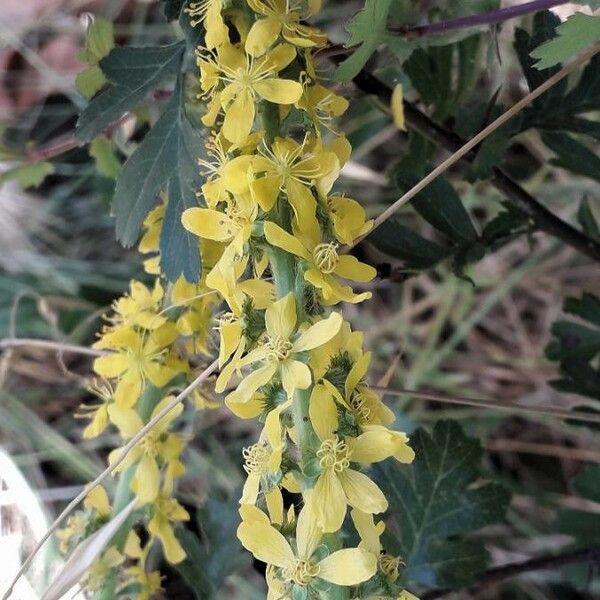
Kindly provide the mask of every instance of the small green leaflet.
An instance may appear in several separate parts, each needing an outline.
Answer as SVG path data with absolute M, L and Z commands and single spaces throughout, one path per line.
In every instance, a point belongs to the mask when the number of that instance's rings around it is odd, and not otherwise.
M 543 44 L 530 53 L 533 58 L 538 59 L 534 66 L 538 69 L 545 69 L 556 65 L 574 56 L 592 44 L 600 40 L 600 17 L 579 13 L 575 13 L 563 23 L 557 27 L 557 37 Z
M 99 173 L 107 177 L 114 179 L 118 178 L 121 168 L 121 164 L 116 155 L 114 149 L 113 142 L 105 136 L 99 135 L 90 143 L 89 153 L 95 160 L 96 167 Z
M 150 91 L 172 79 L 179 73 L 185 48 L 185 42 L 179 42 L 168 46 L 154 47 L 116 47 L 104 58 L 100 61 L 100 67 L 111 85 L 92 100 L 80 115 L 77 126 L 76 135 L 81 141 L 89 141 L 126 112 L 136 107 Z
M 185 116 L 183 104 L 182 78 L 177 82 L 173 95 L 160 118 L 123 166 L 121 174 L 117 182 L 113 204 L 113 212 L 116 218 L 117 239 L 129 247 L 137 241 L 143 220 L 155 204 L 158 194 L 162 191 L 168 190 L 168 203 L 160 241 L 161 253 L 161 270 L 172 282 L 182 273 L 190 283 L 198 280 L 200 269 L 198 239 L 184 229 L 180 222 L 181 214 L 185 208 L 197 205 L 196 192 L 201 184 L 196 160 L 202 150 L 202 141 Z
M 555 337 L 545 349 L 546 356 L 549 360 L 559 362 L 560 379 L 550 381 L 551 386 L 560 391 L 586 396 L 600 400 L 600 369 L 597 365 L 597 358 L 600 354 L 600 298 L 591 294 L 586 293 L 580 298 L 566 298 L 563 309 L 565 313 L 575 315 L 581 322 L 561 320 L 552 324 L 551 332 Z
M 99 61 L 107 55 L 114 48 L 114 31 L 112 22 L 102 17 L 97 17 L 91 23 L 87 31 L 85 47 L 79 53 L 77 57 L 79 61 L 88 63 L 90 66 L 82 71 L 77 75 L 75 84 L 78 91 L 85 97 L 89 99 L 95 95 L 106 83 L 106 79 L 102 71 L 98 65 Z
M 27 189 L 31 187 L 38 187 L 46 177 L 54 172 L 54 168 L 52 164 L 48 162 L 37 162 L 35 163 L 19 165 L 6 171 L 0 175 L 0 185 L 11 180 L 16 180 L 22 189 Z
M 387 31 L 387 20 L 392 0 L 366 0 L 364 8 L 350 19 L 346 26 L 349 36 L 345 47 L 360 45 L 349 57 L 340 64 L 335 73 L 335 78 L 339 81 L 348 81 L 357 75 L 364 66 L 370 57 L 380 45 L 386 43 L 397 54 L 402 58 L 407 58 L 415 47 L 415 43 L 394 35 Z
M 392 554 L 400 555 L 406 563 L 403 583 L 419 583 L 430 586 L 457 586 L 468 585 L 485 569 L 487 561 L 485 548 L 482 543 L 462 536 L 503 519 L 510 497 L 509 491 L 497 483 L 481 480 L 480 463 L 483 451 L 479 441 L 467 437 L 455 421 L 445 420 L 437 423 L 431 435 L 421 428 L 411 435 L 411 445 L 417 455 L 412 465 L 402 465 L 388 461 L 376 467 L 377 480 L 390 503 L 389 516 L 392 521 L 384 542 Z M 445 561 L 453 561 L 454 569 Z
M 600 159 L 596 153 L 591 150 L 585 145 L 564 132 L 543 132 L 542 139 L 545 145 L 558 156 L 551 160 L 551 164 L 569 170 L 574 173 L 586 176 L 600 182 Z

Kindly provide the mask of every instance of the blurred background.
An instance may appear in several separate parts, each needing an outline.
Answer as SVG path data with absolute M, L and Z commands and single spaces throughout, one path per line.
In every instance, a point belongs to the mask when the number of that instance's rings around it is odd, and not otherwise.
M 412 268 L 366 244 L 358 251 L 384 275 L 373 284 L 374 300 L 344 309 L 356 328 L 361 329 L 375 357 L 371 381 L 397 393 L 386 398 L 399 416 L 399 427 L 409 431 L 447 417 L 458 420 L 468 435 L 480 440 L 485 449 L 484 473 L 503 482 L 514 493 L 505 523 L 479 530 L 494 565 L 521 560 L 588 540 L 600 541 L 600 530 L 566 531 L 556 525 L 559 511 L 575 510 L 591 516 L 589 523 L 600 524 L 600 505 L 576 491 L 572 480 L 590 466 L 600 464 L 600 439 L 592 424 L 568 422 L 546 414 L 546 407 L 598 409 L 598 400 L 556 390 L 548 382 L 558 378 L 558 366 L 544 355 L 566 298 L 600 290 L 598 264 L 545 234 L 530 232 L 515 236 L 458 271 L 444 262 L 428 268 Z M 117 244 L 109 211 L 115 176 L 147 126 L 161 110 L 160 99 L 143 107 L 112 132 L 109 154 L 74 145 L 73 132 L 77 114 L 87 101 L 75 90 L 75 77 L 85 66 L 77 57 L 93 14 L 113 20 L 117 45 L 165 44 L 181 36 L 178 24 L 164 20 L 160 3 L 149 0 L 2 0 L 0 15 L 0 173 L 8 171 L 23 153 L 33 161 L 52 158 L 52 171 L 26 181 L 0 179 L 0 338 L 40 338 L 84 346 L 93 342 L 103 315 L 133 277 L 143 279 L 142 256 Z M 115 435 L 82 441 L 83 422 L 73 417 L 83 399 L 91 361 L 87 356 L 19 345 L 2 351 L 0 362 L 0 553 L 12 566 L 0 569 L 0 586 L 58 511 L 104 468 L 107 451 L 119 444 Z M 180 487 L 181 499 L 196 512 L 207 554 L 224 563 L 221 598 L 264 598 L 261 577 L 240 551 L 234 536 L 236 493 L 243 480 L 239 451 L 254 440 L 259 424 L 239 421 L 222 408 L 186 415 L 182 428 L 193 440 L 187 451 L 188 471 Z M 392 171 L 396 162 L 414 150 L 374 101 L 347 84 L 339 90 L 352 99 L 343 127 L 354 147 L 353 158 L 344 171 L 340 190 L 360 201 L 373 216 L 399 196 Z M 513 140 L 506 167 L 537 200 L 568 222 L 576 223 L 582 200 L 597 213 L 599 178 L 548 165 L 554 155 L 533 129 Z M 468 110 L 468 101 L 491 98 L 508 107 L 528 91 L 513 46 L 514 26 L 531 27 L 531 16 L 481 34 L 474 60 L 478 62 L 470 96 L 459 101 Z M 597 573 L 582 566 L 539 572 L 474 592 L 461 591 L 455 598 L 565 599 L 598 597 Z M 500 193 L 485 180 L 468 181 L 461 166 L 447 175 L 480 230 L 502 210 Z M 363 3 L 327 1 L 319 21 L 333 41 L 344 41 L 343 24 Z M 33 571 L 33 589 L 22 583 L 21 598 L 31 600 L 60 560 L 57 548 L 50 543 Z M 384 60 L 370 65 L 389 81 L 403 81 L 406 95 L 431 114 L 405 75 L 391 72 Z M 182 575 L 166 569 L 165 598 L 189 598 Z M 440 234 L 406 207 L 400 222 L 436 241 Z M 484 406 L 494 402 L 513 402 L 533 409 L 527 413 Z M 425 14 L 437 3 L 421 0 L 410 3 L 411 14 Z M 406 395 L 403 389 L 432 393 L 437 401 Z M 465 396 L 483 401 L 458 406 L 450 401 Z M 580 7 L 564 5 L 554 10 L 564 17 Z M 434 151 L 434 164 L 447 154 Z

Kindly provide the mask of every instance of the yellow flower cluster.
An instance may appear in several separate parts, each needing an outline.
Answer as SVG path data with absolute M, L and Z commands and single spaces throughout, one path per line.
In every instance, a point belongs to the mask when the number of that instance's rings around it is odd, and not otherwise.
M 101 401 L 82 410 L 91 420 L 83 435 L 94 438 L 112 423 L 126 444 L 170 399 L 172 391 L 190 381 L 211 352 L 211 330 L 217 329 L 219 374 L 214 386 L 232 412 L 242 418 L 259 418 L 265 425 L 256 443 L 242 451 L 247 479 L 241 497 L 239 540 L 256 558 L 266 563 L 270 599 L 347 598 L 409 600 L 414 597 L 399 585 L 400 558 L 384 553 L 380 540 L 385 525 L 373 517 L 386 511 L 388 500 L 366 472 L 369 465 L 392 457 L 406 464 L 415 458 L 406 435 L 389 428 L 395 417 L 365 382 L 372 355 L 363 351 L 363 334 L 353 330 L 336 307 L 342 302 L 358 303 L 370 298 L 371 292 L 355 293 L 351 282 L 369 283 L 377 271 L 341 250 L 369 231 L 372 225 L 359 203 L 334 191 L 335 183 L 352 150 L 347 138 L 335 128 L 335 118 L 343 114 L 349 103 L 317 79 L 314 52 L 326 44 L 324 33 L 304 22 L 320 10 L 320 0 L 198 0 L 187 7 L 192 24 L 203 28 L 203 45 L 196 52 L 201 94 L 207 108 L 201 122 L 211 130 L 205 158 L 198 162 L 206 180 L 199 192 L 200 206 L 184 211 L 182 225 L 199 238 L 203 270 L 198 285 L 181 279 L 167 288 L 161 283 L 158 244 L 164 211 L 163 204 L 149 214 L 139 251 L 150 255 L 144 267 L 157 278 L 152 289 L 133 281 L 129 293 L 117 301 L 96 347 L 107 352 L 95 360 L 94 370 L 101 379 L 92 389 Z M 143 548 L 134 533 L 121 548 L 110 548 L 95 565 L 94 582 L 107 568 L 122 564 L 125 556 L 138 562 L 126 570 L 148 597 L 160 588 L 160 574 L 145 570 L 145 558 L 155 540 L 161 541 L 166 559 L 176 564 L 186 556 L 173 531 L 173 525 L 189 516 L 173 496 L 175 481 L 185 470 L 180 457 L 186 443 L 172 426 L 182 409 L 181 405 L 161 420 L 118 468 L 129 473 L 131 491 L 147 512 L 148 541 Z M 344 548 L 341 529 L 356 531 L 359 544 Z M 215 404 L 197 392 L 196 407 L 209 408 Z M 299 505 L 284 506 L 298 493 Z

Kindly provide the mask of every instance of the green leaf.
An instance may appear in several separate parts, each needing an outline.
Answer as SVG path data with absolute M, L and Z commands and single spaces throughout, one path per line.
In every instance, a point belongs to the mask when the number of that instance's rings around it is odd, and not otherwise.
M 561 378 L 550 382 L 554 388 L 562 391 L 600 399 L 600 368 L 597 364 L 597 359 L 600 354 L 600 298 L 586 292 L 579 298 L 566 298 L 563 309 L 565 313 L 574 315 L 585 322 L 561 321 L 553 323 L 551 330 L 555 338 L 546 346 L 545 353 L 548 359 L 559 363 Z
M 502 486 L 493 482 L 481 480 L 480 463 L 483 452 L 480 441 L 466 437 L 458 423 L 451 421 L 440 421 L 435 425 L 432 435 L 421 429 L 411 435 L 411 445 L 417 455 L 412 465 L 401 465 L 388 461 L 376 467 L 377 479 L 390 504 L 390 517 L 394 523 L 392 530 L 399 533 L 398 537 L 387 536 L 394 553 L 401 555 L 406 564 L 405 581 L 433 585 L 468 585 L 485 567 L 485 557 L 478 560 L 474 555 L 476 548 L 472 543 L 457 544 L 461 536 L 502 520 L 510 499 L 510 493 Z M 461 561 L 464 566 L 471 565 L 464 573 L 451 575 L 442 559 L 452 555 L 454 561 Z M 454 538 L 447 548 L 449 536 Z
M 574 173 L 582 175 L 600 181 L 600 157 L 583 144 L 567 134 L 558 132 L 545 132 L 541 135 L 543 142 L 558 156 L 550 161 L 553 165 L 569 170 Z
M 46 177 L 54 172 L 54 168 L 52 164 L 48 162 L 35 162 L 37 163 L 25 164 L 14 167 L 0 174 L 0 185 L 8 181 L 16 180 L 22 189 L 27 189 L 33 187 L 37 187 L 43 182 Z
M 458 195 L 450 183 L 444 177 L 438 177 L 416 196 L 412 199 L 411 204 L 420 215 L 428 222 L 451 240 L 458 243 L 475 242 L 478 236 L 468 213 L 465 209 Z M 393 175 L 395 181 L 401 192 L 405 192 L 416 184 L 419 179 L 413 175 L 414 171 L 410 160 L 400 162 L 394 170 Z
M 378 249 L 389 256 L 403 260 L 405 268 L 412 269 L 428 269 L 448 257 L 449 253 L 447 248 L 424 238 L 410 229 L 400 224 L 393 218 L 383 223 L 366 238 Z
M 100 91 L 107 81 L 101 69 L 96 65 L 84 69 L 76 75 L 75 86 L 78 92 L 83 96 L 88 99 L 92 98 L 96 93 Z
M 340 64 L 335 73 L 335 78 L 339 81 L 348 81 L 357 75 L 380 45 L 387 43 L 390 48 L 402 60 L 408 57 L 416 46 L 416 42 L 409 41 L 401 37 L 390 34 L 387 29 L 388 14 L 393 0 L 366 0 L 364 8 L 352 17 L 345 26 L 350 36 L 344 45 L 347 47 L 358 46 L 347 59 Z
M 541 71 L 533 65 L 534 61 L 530 54 L 536 47 L 555 36 L 557 27 L 560 23 L 560 19 L 553 13 L 549 11 L 543 11 L 535 14 L 533 22 L 533 30 L 531 35 L 523 29 L 516 28 L 514 46 L 530 91 L 536 88 L 559 70 L 559 66 L 552 67 Z M 535 100 L 528 111 L 544 115 L 555 112 L 565 93 L 568 85 L 568 79 L 564 78 Z
M 137 241 L 143 220 L 156 202 L 157 196 L 161 191 L 168 190 L 168 203 L 160 241 L 161 253 L 161 269 L 172 282 L 183 273 L 188 281 L 196 281 L 200 272 L 200 262 L 197 238 L 181 226 L 181 214 L 185 208 L 197 205 L 196 192 L 201 182 L 196 161 L 201 151 L 201 138 L 190 124 L 185 115 L 183 104 L 183 85 L 180 77 L 169 102 L 160 118 L 125 164 L 117 182 L 113 204 L 113 212 L 116 218 L 116 228 L 117 238 L 128 247 Z
M 436 574 L 436 584 L 441 587 L 455 588 L 466 587 L 485 571 L 490 557 L 482 542 L 474 540 L 449 540 L 443 541 L 433 540 L 428 549 L 427 555 L 429 565 Z
M 237 506 L 234 502 L 224 502 L 210 499 L 198 515 L 198 525 L 202 535 L 202 541 L 187 529 L 182 527 L 177 530 L 177 536 L 189 557 L 176 567 L 198 600 L 209 600 L 220 597 L 218 593 L 228 575 L 246 565 L 249 559 L 237 540 L 236 531 L 239 521 Z
M 490 249 L 494 250 L 511 241 L 516 237 L 531 230 L 531 224 L 527 215 L 508 204 L 504 204 L 504 210 L 486 224 L 482 232 L 481 239 L 484 245 Z
M 91 65 L 95 65 L 113 49 L 114 45 L 114 30 L 112 21 L 102 17 L 95 17 L 89 26 L 86 34 L 85 47 L 78 53 L 78 60 L 89 63 Z
M 592 44 L 600 40 L 600 18 L 582 13 L 575 13 L 557 28 L 557 37 L 545 43 L 531 52 L 531 56 L 538 60 L 534 66 L 538 69 L 545 69 L 556 65 L 572 57 Z
M 118 178 L 121 168 L 121 164 L 114 152 L 114 147 L 112 141 L 105 136 L 97 136 L 90 145 L 89 151 L 90 155 L 95 159 L 95 164 L 98 172 L 107 177 L 114 179 Z
M 145 97 L 147 93 L 175 77 L 180 69 L 185 45 L 183 41 L 168 46 L 154 47 L 133 47 L 115 48 L 99 62 L 103 72 L 111 85 L 92 100 L 80 115 L 77 126 L 76 135 L 81 141 L 89 141 L 126 112 L 136 107 Z
M 555 525 L 557 531 L 574 537 L 579 544 L 590 544 L 600 542 L 600 513 L 576 509 L 561 509 L 558 513 Z M 578 496 L 591 502 L 600 503 L 600 466 L 590 466 L 578 474 L 573 481 L 573 486 Z

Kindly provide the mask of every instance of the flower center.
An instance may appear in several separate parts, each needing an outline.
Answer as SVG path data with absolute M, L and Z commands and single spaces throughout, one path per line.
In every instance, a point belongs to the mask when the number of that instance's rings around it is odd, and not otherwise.
M 323 243 L 316 246 L 313 251 L 313 257 L 315 264 L 319 269 L 322 272 L 326 274 L 333 272 L 337 265 L 339 258 L 337 251 L 338 243 L 332 242 L 327 244 Z
M 378 561 L 379 568 L 382 574 L 386 576 L 389 580 L 394 581 L 398 578 L 399 574 L 400 558 L 398 557 L 391 556 L 385 553 L 379 556 Z
M 265 472 L 270 456 L 269 447 L 267 441 L 263 441 L 242 449 L 242 454 L 245 461 L 244 468 L 247 473 L 261 473 Z
M 328 439 L 322 442 L 317 454 L 319 459 L 319 463 L 322 469 L 331 469 L 336 472 L 339 473 L 350 467 L 350 463 L 351 451 L 344 441 L 339 440 L 336 435 L 334 438 Z
M 140 444 L 143 450 L 143 453 L 153 458 L 157 457 L 158 451 L 158 445 L 159 439 L 161 434 L 151 430 L 141 439 Z
M 279 336 L 272 337 L 268 336 L 265 344 L 265 348 L 267 353 L 267 359 L 271 361 L 275 360 L 282 361 L 288 358 L 293 347 L 290 341 Z
M 318 576 L 320 569 L 319 565 L 309 560 L 296 559 L 294 564 L 285 568 L 283 575 L 286 580 L 302 586 L 308 585 L 312 579 Z

